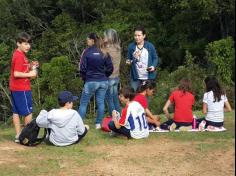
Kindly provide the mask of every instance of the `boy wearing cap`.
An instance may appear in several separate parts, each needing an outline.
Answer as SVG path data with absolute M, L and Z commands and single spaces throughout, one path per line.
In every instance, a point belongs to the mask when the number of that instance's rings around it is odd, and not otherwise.
M 41 110 L 41 111 L 36 119 L 38 126 L 44 128 L 48 128 L 50 132 L 49 133 L 49 141 L 53 144 L 57 146 L 65 146 L 77 143 L 85 136 L 89 128 L 86 124 L 85 126 L 78 112 L 73 109 L 73 102 L 77 100 L 78 98 L 77 96 L 73 96 L 72 92 L 67 91 L 63 91 L 59 93 L 58 100 L 60 107 L 59 109 L 52 109 L 52 110 L 48 112 L 45 110 Z

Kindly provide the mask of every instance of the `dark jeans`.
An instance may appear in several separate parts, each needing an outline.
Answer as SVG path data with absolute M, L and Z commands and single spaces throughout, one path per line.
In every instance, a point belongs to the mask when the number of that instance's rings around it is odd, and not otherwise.
M 160 125 L 160 128 L 165 130 L 169 130 L 169 126 L 173 123 L 177 124 L 176 125 L 176 129 L 177 129 L 182 126 L 192 126 L 192 122 L 176 122 L 171 119 L 165 122 Z
M 83 134 L 82 135 L 78 135 L 78 139 L 75 143 L 75 144 L 79 143 L 82 139 L 83 137 L 84 139 L 84 137 L 87 133 L 88 131 L 86 127 L 85 126 L 85 130 Z
M 130 131 L 130 130 L 122 126 L 120 129 L 117 129 L 115 126 L 114 121 L 111 121 L 108 125 L 110 129 L 111 130 L 115 132 L 123 135 L 129 138 L 131 138 Z

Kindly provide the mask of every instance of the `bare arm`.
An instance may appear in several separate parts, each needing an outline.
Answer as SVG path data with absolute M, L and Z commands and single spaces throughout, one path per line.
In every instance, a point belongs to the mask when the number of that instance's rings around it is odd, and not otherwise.
M 205 116 L 207 112 L 207 104 L 205 103 L 203 103 L 203 106 L 202 111 Z
M 166 117 L 169 119 L 170 119 L 170 115 L 168 109 L 171 104 L 171 102 L 172 101 L 168 100 L 165 105 L 163 109 L 164 112 Z
M 32 78 L 37 76 L 37 72 L 34 70 L 31 71 L 26 73 L 22 72 L 14 71 L 14 77 L 17 78 Z
M 155 120 L 155 118 L 151 111 L 147 108 L 145 110 L 146 116 L 151 118 L 151 119 Z
M 224 104 L 224 110 L 225 112 L 229 112 L 233 110 L 232 109 L 228 101 L 227 100 Z

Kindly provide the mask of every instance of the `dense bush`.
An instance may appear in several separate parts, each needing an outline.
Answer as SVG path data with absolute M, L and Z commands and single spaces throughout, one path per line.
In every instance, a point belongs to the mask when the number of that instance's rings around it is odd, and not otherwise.
M 32 82 L 34 103 L 35 103 L 35 113 L 36 115 L 38 111 L 43 108 L 48 110 L 57 107 L 57 101 L 58 93 L 63 90 L 68 90 L 72 92 L 76 95 L 77 95 L 81 92 L 82 86 L 82 82 L 76 75 L 76 71 L 77 67 L 69 62 L 69 60 L 66 56 L 62 56 L 60 57 L 55 57 L 48 63 L 44 63 L 40 71 L 40 76 Z

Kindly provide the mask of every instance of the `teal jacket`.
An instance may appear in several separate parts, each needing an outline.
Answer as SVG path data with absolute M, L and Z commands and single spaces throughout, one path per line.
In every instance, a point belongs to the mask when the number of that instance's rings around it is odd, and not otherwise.
M 158 56 L 155 48 L 152 43 L 148 42 L 149 41 L 144 41 L 144 49 L 145 47 L 148 51 L 148 67 L 153 66 L 156 68 L 158 63 Z M 136 60 L 133 55 L 134 52 L 136 48 L 136 44 L 137 43 L 133 42 L 128 46 L 128 59 L 131 60 L 132 64 L 131 65 L 131 79 L 136 80 L 138 80 L 138 75 L 135 64 L 135 60 Z M 152 72 L 149 72 L 148 77 L 148 79 L 155 79 L 157 75 L 156 70 Z

